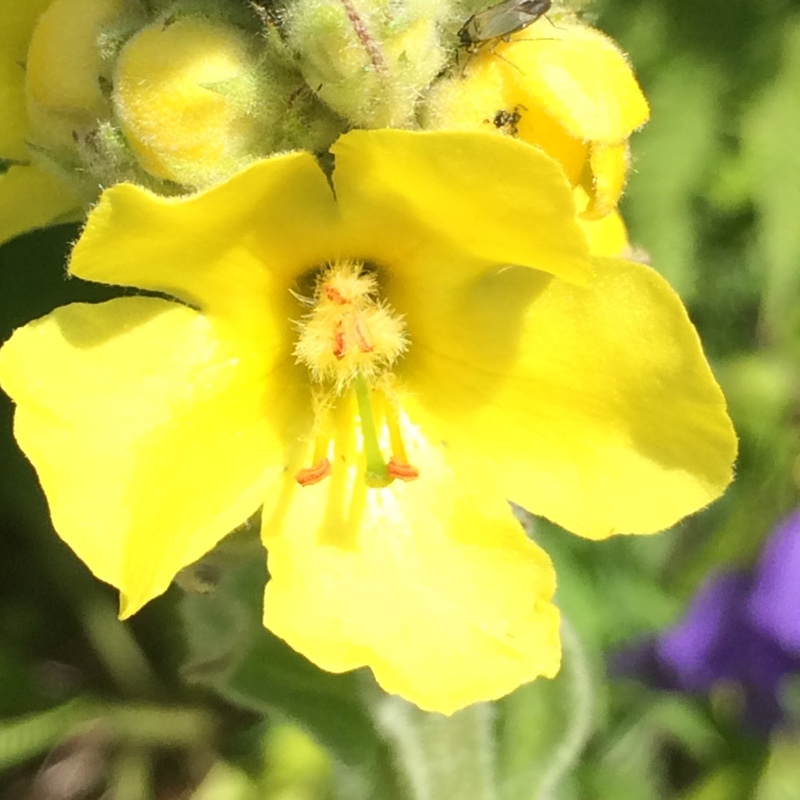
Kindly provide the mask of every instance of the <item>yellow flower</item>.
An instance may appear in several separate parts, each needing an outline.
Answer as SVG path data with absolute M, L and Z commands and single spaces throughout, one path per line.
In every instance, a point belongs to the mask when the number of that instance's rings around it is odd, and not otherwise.
M 614 209 L 624 188 L 628 165 L 628 137 L 647 121 L 650 109 L 622 53 L 608 37 L 592 28 L 562 19 L 555 24 L 544 18 L 505 41 L 499 41 L 468 56 L 462 72 L 433 86 L 428 101 L 424 125 L 433 128 L 481 129 L 517 137 L 539 147 L 561 163 L 572 185 L 584 188 L 589 200 L 582 207 L 582 216 L 592 220 L 602 218 Z
M 70 274 L 89 280 L 129 286 L 174 297 L 128 296 L 97 305 L 72 304 L 18 330 L 0 352 L 0 382 L 16 402 L 15 436 L 39 473 L 56 529 L 98 577 L 121 589 L 125 617 L 165 590 L 173 577 L 261 507 L 270 578 L 265 594 L 263 624 L 318 665 L 333 672 L 369 665 L 382 685 L 427 709 L 448 713 L 474 701 L 498 697 L 538 675 L 554 675 L 560 662 L 553 571 L 547 556 L 521 533 L 506 502 L 507 497 L 585 537 L 658 531 L 716 498 L 729 481 L 736 443 L 722 398 L 680 301 L 656 273 L 640 264 L 590 257 L 561 167 L 537 149 L 511 139 L 470 133 L 355 131 L 337 140 L 332 187 L 310 153 L 296 152 L 261 161 L 202 194 L 170 200 L 125 183 L 105 192 L 73 253 Z
M 33 30 L 39 17 L 52 0 L 28 0 L 21 2 L 0 2 L 2 21 L 0 25 L 0 243 L 28 230 L 47 225 L 79 208 L 80 202 L 67 181 L 46 167 L 36 154 L 28 149 L 26 142 L 30 135 L 25 93 L 27 51 Z M 2 161 L 8 169 L 3 172 Z

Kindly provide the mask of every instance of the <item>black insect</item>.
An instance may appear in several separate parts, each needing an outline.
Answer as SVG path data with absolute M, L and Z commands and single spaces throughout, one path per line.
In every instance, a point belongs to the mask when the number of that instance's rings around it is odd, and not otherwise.
M 502 0 L 500 2 L 472 15 L 458 31 L 459 43 L 470 52 L 476 52 L 486 45 L 499 39 L 503 39 L 531 25 L 551 9 L 551 0 Z
M 491 120 L 486 119 L 486 123 L 490 121 L 497 129 L 514 137 L 519 134 L 518 125 L 522 117 L 521 111 L 527 110 L 523 105 L 516 105 L 511 111 L 504 109 L 498 110 L 494 115 Z

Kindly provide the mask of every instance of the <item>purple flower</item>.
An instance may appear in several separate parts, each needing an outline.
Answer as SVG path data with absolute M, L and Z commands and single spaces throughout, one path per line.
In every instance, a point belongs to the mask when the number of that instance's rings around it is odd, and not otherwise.
M 767 543 L 759 563 L 754 584 L 748 605 L 749 614 L 754 624 L 782 645 L 785 650 L 800 657 L 800 511 L 796 511 L 774 532 Z
M 699 589 L 682 620 L 668 631 L 623 651 L 614 658 L 612 670 L 615 674 L 635 677 L 656 688 L 704 695 L 723 683 L 738 686 L 743 701 L 741 724 L 751 732 L 764 737 L 785 721 L 785 711 L 781 703 L 782 687 L 787 674 L 800 673 L 800 511 L 796 513 L 772 534 L 756 567 L 751 571 L 723 571 L 712 573 Z

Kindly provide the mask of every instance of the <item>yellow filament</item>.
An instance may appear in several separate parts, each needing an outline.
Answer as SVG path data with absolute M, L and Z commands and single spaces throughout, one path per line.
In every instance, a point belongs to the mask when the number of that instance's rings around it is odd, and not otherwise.
M 398 411 L 396 407 L 393 403 L 388 402 L 386 405 L 386 423 L 389 435 L 391 450 L 394 459 L 397 463 L 408 464 L 408 460 L 401 431 Z

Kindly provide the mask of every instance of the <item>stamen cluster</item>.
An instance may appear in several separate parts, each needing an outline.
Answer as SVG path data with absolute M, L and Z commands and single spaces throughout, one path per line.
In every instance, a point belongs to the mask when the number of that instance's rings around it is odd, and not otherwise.
M 299 334 L 294 353 L 298 362 L 307 366 L 315 382 L 331 385 L 337 394 L 341 394 L 359 375 L 371 384 L 405 352 L 408 342 L 403 318 L 378 298 L 378 280 L 375 272 L 354 261 L 342 261 L 329 264 L 318 274 L 313 299 L 299 298 L 313 309 L 297 324 Z

